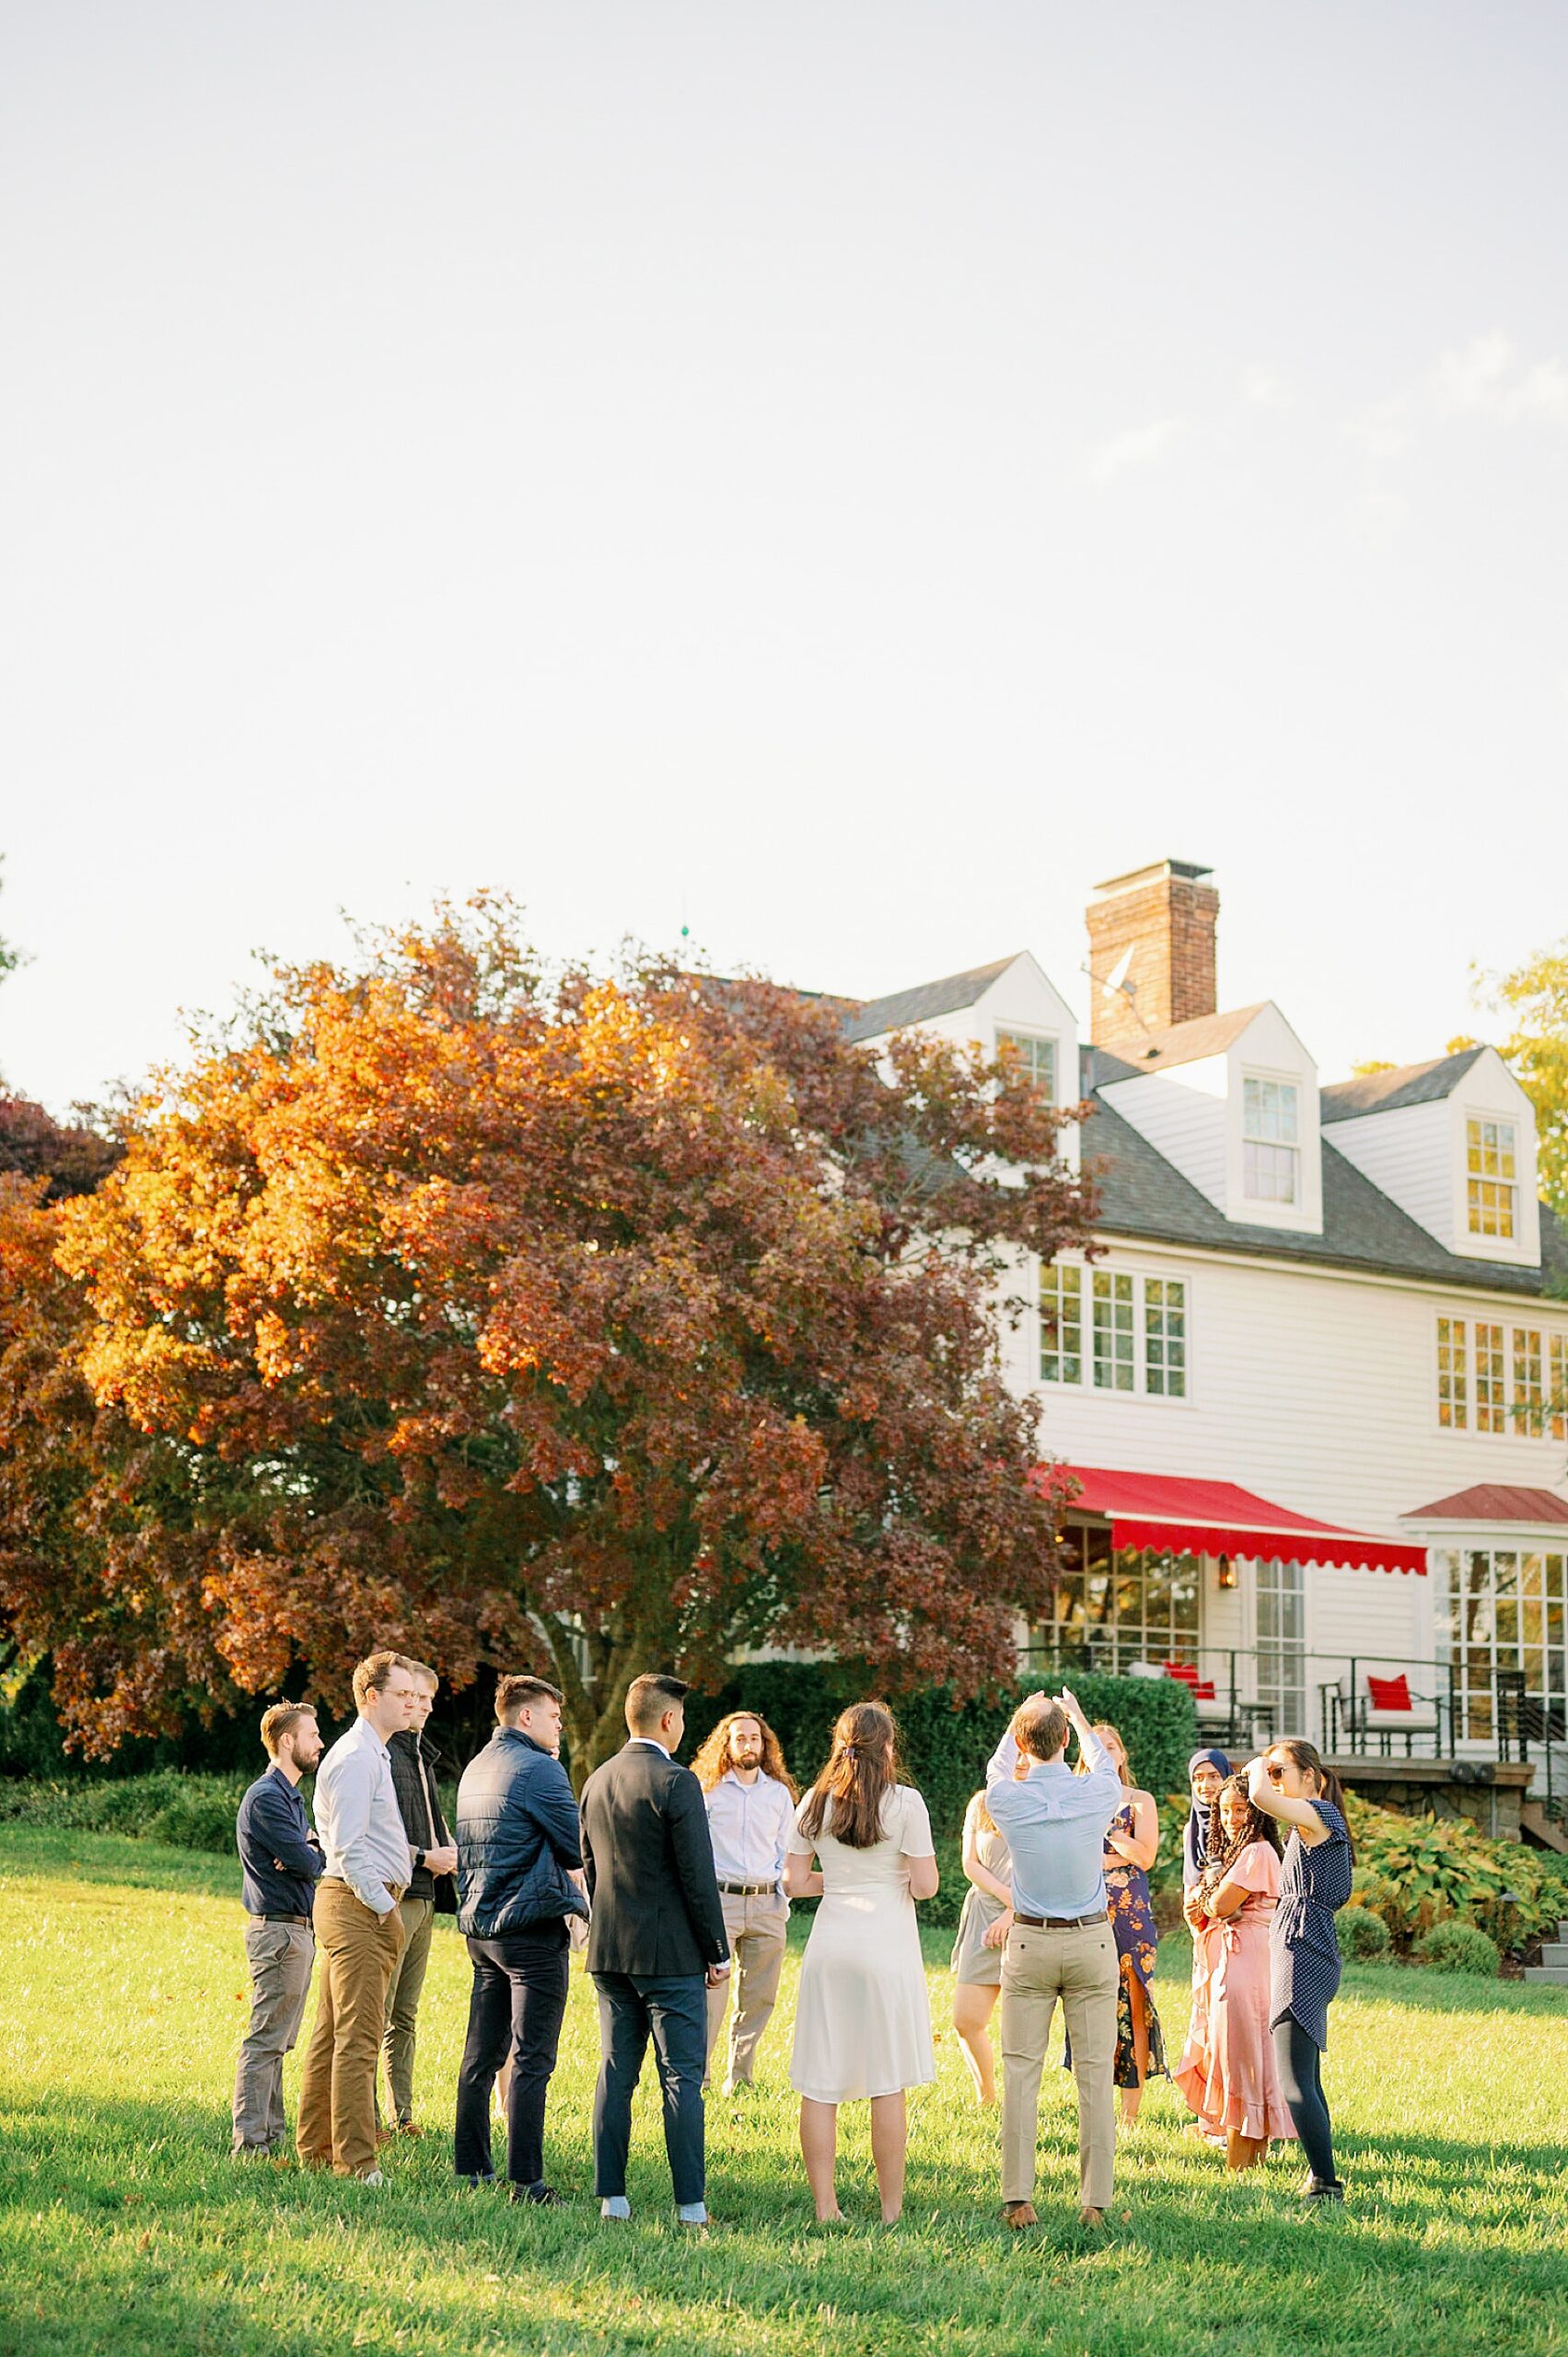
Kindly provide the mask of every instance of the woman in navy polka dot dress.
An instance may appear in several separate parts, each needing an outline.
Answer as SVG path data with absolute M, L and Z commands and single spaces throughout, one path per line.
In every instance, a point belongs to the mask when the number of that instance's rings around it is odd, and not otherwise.
M 1341 1782 L 1308 1742 L 1287 1738 L 1249 1766 L 1249 1796 L 1260 1810 L 1291 1829 L 1283 1855 L 1279 1898 L 1271 1926 L 1271 2027 L 1282 2089 L 1311 2172 L 1302 2191 L 1307 2200 L 1343 2200 L 1343 2189 L 1334 2164 L 1330 2115 L 1321 2089 L 1320 2058 L 1328 2044 L 1327 2010 L 1339 1987 L 1342 1967 L 1333 1914 L 1350 1897 L 1353 1854 Z

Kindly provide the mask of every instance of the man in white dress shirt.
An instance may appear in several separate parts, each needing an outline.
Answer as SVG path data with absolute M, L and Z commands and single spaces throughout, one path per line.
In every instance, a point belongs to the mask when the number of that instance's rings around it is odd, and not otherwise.
M 784 1857 L 798 1799 L 775 1734 L 757 1713 L 735 1713 L 721 1720 L 693 1759 L 693 1771 L 703 1787 L 724 1916 L 738 1982 L 725 2093 L 752 2084 L 757 2047 L 775 2004 L 785 1948 L 788 1906 L 783 1890 Z M 730 1981 L 726 1978 L 708 1993 L 708 2054 L 710 2073 L 728 2006 Z
M 358 1664 L 352 1681 L 358 1715 L 354 1726 L 327 1750 L 317 1774 L 313 1806 L 326 1864 L 316 1891 L 314 1926 L 320 1956 L 316 2018 L 304 2068 L 298 2108 L 297 2141 L 302 2165 L 324 2166 L 376 2186 L 383 2181 L 377 2159 L 375 2080 L 384 2031 L 388 1989 L 404 1941 L 400 1904 L 412 1875 L 412 1855 L 393 1781 L 387 1737 L 410 1724 L 417 1694 L 416 1682 L 396 1653 L 380 1650 Z

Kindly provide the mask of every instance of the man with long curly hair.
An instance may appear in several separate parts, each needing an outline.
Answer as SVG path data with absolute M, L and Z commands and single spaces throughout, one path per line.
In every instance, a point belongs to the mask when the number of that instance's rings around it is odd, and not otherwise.
M 725 1921 L 739 1986 L 730 2037 L 726 2095 L 752 2083 L 758 2045 L 774 2007 L 784 1957 L 788 1909 L 782 1884 L 785 1847 L 798 1796 L 775 1733 L 757 1713 L 735 1712 L 721 1720 L 692 1759 L 693 1771 L 703 1789 Z M 727 1979 L 708 1992 L 708 2053 L 710 2072 L 724 2025 L 730 1986 Z

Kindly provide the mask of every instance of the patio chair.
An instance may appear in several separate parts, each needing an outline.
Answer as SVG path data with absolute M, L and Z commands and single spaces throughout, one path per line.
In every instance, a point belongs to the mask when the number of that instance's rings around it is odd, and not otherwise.
M 1392 1757 L 1395 1738 L 1403 1736 L 1405 1757 L 1413 1756 L 1413 1738 L 1418 1735 L 1441 1735 L 1440 1697 L 1411 1693 L 1405 1673 L 1386 1677 L 1376 1672 L 1358 1668 L 1353 1686 L 1347 1676 L 1338 1680 L 1339 1719 L 1353 1750 L 1366 1752 L 1371 1738 L 1376 1736 L 1379 1757 Z

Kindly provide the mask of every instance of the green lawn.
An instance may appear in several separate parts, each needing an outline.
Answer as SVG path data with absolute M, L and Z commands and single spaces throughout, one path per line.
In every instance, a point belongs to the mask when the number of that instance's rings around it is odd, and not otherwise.
M 1342 2214 L 1300 2209 L 1294 2153 L 1234 2183 L 1181 2128 L 1183 2108 L 1161 2085 L 1120 2154 L 1113 2234 L 1091 2243 L 1074 2221 L 1075 2141 L 1065 2078 L 1048 2073 L 1040 2233 L 1016 2243 L 998 2225 L 994 2122 L 972 2110 L 951 2034 L 941 2040 L 937 2084 L 913 2103 L 908 2211 L 897 2230 L 876 2221 L 863 2114 L 849 2113 L 848 2230 L 816 2229 L 798 2162 L 786 2076 L 793 1969 L 754 2099 L 709 2109 L 710 2200 L 724 2231 L 694 2241 L 673 2227 L 652 2090 L 645 2087 L 633 2158 L 632 2226 L 602 2227 L 591 2200 L 587 2122 L 597 2045 L 588 1988 L 575 1972 L 548 2141 L 555 2180 L 580 2198 L 564 2212 L 516 2212 L 492 2195 L 454 2190 L 447 2134 L 466 2006 L 466 1958 L 455 1934 L 440 1936 L 427 1989 L 419 2070 L 430 2139 L 394 2150 L 392 2184 L 380 2192 L 226 2159 L 233 2048 L 245 2010 L 236 1874 L 222 1861 L 117 1840 L 13 1827 L 0 1829 L 0 2351 L 260 2354 L 371 2349 L 591 2357 L 633 2351 L 881 2357 L 940 2347 L 952 2357 L 1050 2351 L 1134 2357 L 1177 2352 L 1421 2352 L 1429 2357 L 1568 2351 L 1568 2010 L 1561 1994 L 1388 1969 L 1353 1971 L 1334 2013 L 1328 2081 L 1353 2200 Z M 1185 1941 L 1168 1939 L 1159 2003 L 1173 2053 L 1185 2025 Z M 946 1935 L 928 1942 L 937 2025 L 947 2013 Z

